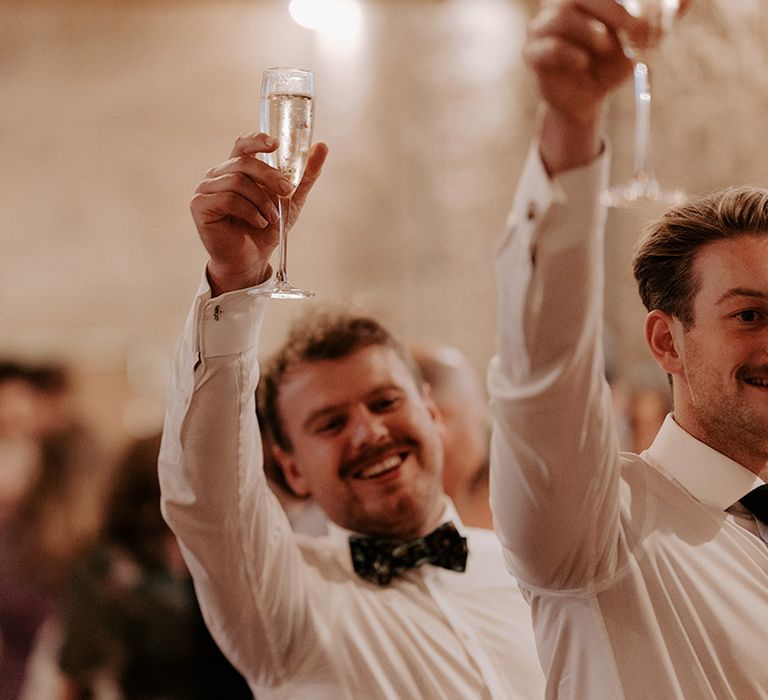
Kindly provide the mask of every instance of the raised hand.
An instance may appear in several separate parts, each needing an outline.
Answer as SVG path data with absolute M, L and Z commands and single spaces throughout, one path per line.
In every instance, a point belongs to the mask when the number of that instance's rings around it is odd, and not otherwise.
M 620 31 L 642 43 L 650 30 L 645 21 L 632 16 L 614 0 L 549 0 L 544 3 L 539 13 L 530 21 L 523 53 L 526 61 L 535 74 L 540 92 L 546 107 L 542 139 L 542 155 L 551 173 L 582 164 L 594 156 L 599 148 L 598 126 L 606 96 L 632 74 L 632 63 L 625 55 L 618 37 Z
M 213 295 L 251 286 L 264 281 L 268 275 L 269 259 L 278 241 L 278 221 L 277 196 L 289 193 L 291 186 L 281 173 L 255 157 L 259 153 L 269 153 L 277 148 L 277 142 L 264 134 L 252 133 L 238 137 L 228 160 L 210 169 L 198 186 L 190 204 L 191 212 L 201 239 L 210 256 L 207 271 Z M 294 194 L 287 223 L 289 227 L 294 224 L 310 190 L 319 176 L 328 152 L 326 144 L 318 143 L 312 147 L 303 178 Z

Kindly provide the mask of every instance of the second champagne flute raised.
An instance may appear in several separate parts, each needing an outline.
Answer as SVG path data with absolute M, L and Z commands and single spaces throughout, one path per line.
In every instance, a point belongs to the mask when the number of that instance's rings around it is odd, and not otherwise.
M 271 68 L 264 71 L 261 89 L 260 130 L 279 140 L 278 148 L 274 152 L 263 155 L 265 162 L 279 170 L 289 180 L 295 190 L 302 178 L 306 165 L 312 140 L 315 95 L 314 76 L 310 71 L 294 68 Z M 274 283 L 256 293 L 279 298 L 303 298 L 314 296 L 313 292 L 297 288 L 290 284 L 287 277 L 287 240 L 286 229 L 292 194 L 278 198 L 280 220 L 279 224 L 278 265 Z
M 680 205 L 686 200 L 685 193 L 680 190 L 663 190 L 653 173 L 651 165 L 651 92 L 650 55 L 662 37 L 670 28 L 679 12 L 680 0 L 615 0 L 633 15 L 647 20 L 651 27 L 651 35 L 646 46 L 635 46 L 625 37 L 621 37 L 626 54 L 633 61 L 634 69 L 635 104 L 635 122 L 634 171 L 632 179 L 626 184 L 614 186 L 603 194 L 603 201 L 607 206 L 620 207 L 631 207 L 655 202 L 668 205 Z

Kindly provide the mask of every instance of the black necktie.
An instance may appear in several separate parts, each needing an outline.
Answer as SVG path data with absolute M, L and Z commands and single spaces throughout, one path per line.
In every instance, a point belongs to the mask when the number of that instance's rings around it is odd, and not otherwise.
M 768 525 L 768 483 L 754 489 L 750 492 L 739 500 L 753 515 L 764 523 Z
M 426 563 L 459 572 L 465 571 L 468 552 L 466 538 L 459 534 L 452 522 L 446 522 L 424 537 L 408 541 L 370 537 L 350 536 L 350 545 L 354 570 L 361 577 L 383 585 L 389 584 L 393 577 L 407 569 L 421 566 Z

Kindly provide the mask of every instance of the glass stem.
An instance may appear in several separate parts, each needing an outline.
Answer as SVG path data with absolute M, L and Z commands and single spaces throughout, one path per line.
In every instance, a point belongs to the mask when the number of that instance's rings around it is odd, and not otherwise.
M 287 237 L 285 229 L 290 207 L 291 197 L 278 196 L 279 225 L 278 260 L 278 267 L 276 275 L 276 279 L 278 283 L 287 283 L 287 273 L 286 269 L 287 263 Z
M 637 60 L 634 64 L 635 103 L 636 107 L 635 126 L 635 152 L 634 173 L 635 179 L 645 181 L 652 179 L 650 162 L 651 146 L 651 89 L 649 65 L 644 61 Z

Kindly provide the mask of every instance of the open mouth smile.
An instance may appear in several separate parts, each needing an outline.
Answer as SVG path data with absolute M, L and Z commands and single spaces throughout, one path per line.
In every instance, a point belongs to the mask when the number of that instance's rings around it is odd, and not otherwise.
M 371 480 L 393 472 L 400 468 L 408 455 L 408 452 L 396 453 L 377 458 L 373 461 L 368 460 L 365 464 L 359 466 L 350 471 L 351 478 L 359 480 Z

